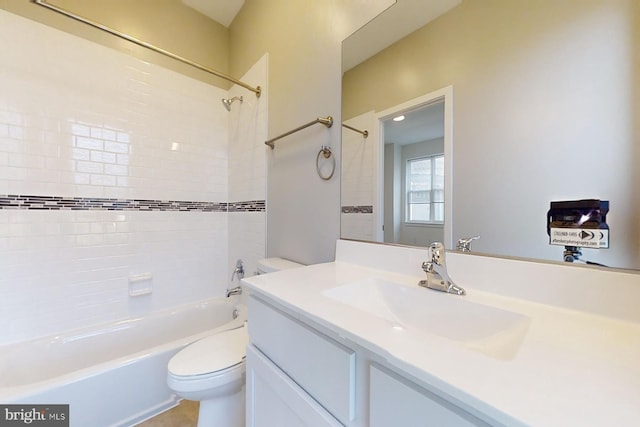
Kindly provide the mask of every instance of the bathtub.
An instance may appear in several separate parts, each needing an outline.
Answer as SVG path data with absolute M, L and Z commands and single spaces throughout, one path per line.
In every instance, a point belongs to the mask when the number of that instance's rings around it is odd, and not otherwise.
M 239 297 L 211 299 L 144 316 L 72 331 L 54 336 L 0 346 L 0 404 L 22 403 L 29 404 L 69 404 L 70 427 L 101 426 L 132 426 L 174 406 L 181 400 L 166 386 L 166 370 L 169 359 L 184 346 L 218 331 L 240 327 L 246 319 L 246 306 L 238 305 Z M 238 317 L 233 319 L 233 310 L 237 310 Z

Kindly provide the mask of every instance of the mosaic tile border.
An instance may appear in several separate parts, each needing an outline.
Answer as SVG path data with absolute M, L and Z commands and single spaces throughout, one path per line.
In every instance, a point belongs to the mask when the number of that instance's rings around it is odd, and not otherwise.
M 257 200 L 253 201 L 236 202 L 228 203 L 228 212 L 262 212 L 266 211 L 266 205 L 265 200 Z
M 265 200 L 227 203 L 188 201 L 153 200 L 141 199 L 128 199 L 94 198 L 54 196 L 20 195 L 0 195 L 0 209 L 39 210 L 73 210 L 128 211 L 172 211 L 195 212 L 262 212 L 266 210 Z
M 373 207 L 372 205 L 368 205 L 366 206 L 342 206 L 341 211 L 342 213 L 349 214 L 372 214 L 373 212 Z

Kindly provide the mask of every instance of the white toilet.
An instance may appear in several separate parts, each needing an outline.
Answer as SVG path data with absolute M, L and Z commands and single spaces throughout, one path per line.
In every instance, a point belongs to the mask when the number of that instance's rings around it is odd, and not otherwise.
M 290 261 L 282 258 L 275 257 L 269 258 L 258 261 L 257 266 L 257 274 L 264 274 L 277 271 L 295 268 L 302 267 L 305 265 Z
M 249 341 L 246 322 L 242 327 L 217 333 L 187 346 L 171 358 L 168 364 L 167 385 L 178 395 L 188 400 L 201 401 L 198 417 L 198 427 L 226 426 L 224 427 L 245 426 L 245 364 L 246 348 Z M 301 266 L 301 264 L 279 258 L 268 258 L 258 262 L 258 275 Z

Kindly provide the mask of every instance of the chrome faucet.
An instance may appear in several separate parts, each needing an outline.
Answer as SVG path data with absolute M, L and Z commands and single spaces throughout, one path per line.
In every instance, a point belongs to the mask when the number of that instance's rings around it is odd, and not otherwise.
M 232 274 L 231 281 L 233 281 L 236 276 L 239 280 L 243 279 L 245 274 L 242 259 L 237 259 L 236 266 Z M 227 298 L 233 295 L 239 295 L 243 292 L 241 286 L 237 286 L 226 291 L 226 296 Z
M 439 291 L 460 295 L 465 295 L 466 291 L 462 288 L 456 285 L 449 276 L 446 269 L 444 244 L 438 242 L 434 242 L 428 247 L 429 255 L 429 260 L 422 263 L 422 269 L 426 272 L 427 279 L 419 282 L 420 286 Z
M 243 279 L 245 274 L 243 265 L 243 261 L 239 258 L 236 263 L 236 266 L 232 274 L 231 281 L 233 281 L 236 276 L 237 276 L 239 280 Z
M 457 241 L 456 250 L 462 252 L 471 252 L 471 242 L 480 238 L 480 235 L 468 238 L 461 238 Z
M 241 286 L 239 286 L 229 289 L 227 289 L 226 293 L 226 297 L 228 298 L 233 295 L 238 295 L 242 294 L 242 290 Z

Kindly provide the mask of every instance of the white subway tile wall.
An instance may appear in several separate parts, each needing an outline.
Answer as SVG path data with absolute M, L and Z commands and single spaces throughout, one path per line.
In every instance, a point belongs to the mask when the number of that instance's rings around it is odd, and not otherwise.
M 229 238 L 229 271 L 233 271 L 237 260 L 242 259 L 246 277 L 255 275 L 257 271 L 257 261 L 265 257 L 265 212 L 255 212 L 251 213 L 229 213 Z M 232 286 L 238 286 L 238 280 L 232 282 Z
M 378 159 L 376 139 L 373 135 L 377 135 L 376 127 L 378 122 L 373 111 L 371 111 L 344 122 L 357 129 L 369 131 L 370 138 L 364 138 L 361 134 L 345 128 L 342 129 L 342 179 L 341 186 L 342 190 L 341 237 L 368 241 L 376 240 L 376 225 L 374 207 L 376 203 L 378 183 L 377 179 L 378 169 Z
M 229 220 L 229 246 L 228 271 L 233 271 L 239 258 L 243 261 L 246 276 L 254 275 L 257 268 L 257 261 L 265 257 L 266 243 L 266 215 L 264 203 L 266 196 L 266 147 L 264 142 L 268 137 L 267 119 L 268 89 L 265 85 L 268 73 L 268 54 L 266 54 L 240 79 L 252 85 L 261 85 L 262 92 L 259 98 L 252 93 L 234 85 L 229 92 L 229 97 L 243 96 L 243 103 L 233 102 L 229 115 L 229 200 L 233 203 L 241 201 L 257 201 L 259 202 L 242 207 L 245 212 L 238 212 L 230 207 Z M 233 281 L 229 286 L 237 286 L 239 281 Z
M 264 194 L 249 189 L 264 187 L 264 163 L 255 152 L 237 172 L 230 171 L 229 141 L 234 142 L 228 131 L 234 122 L 219 100 L 229 95 L 226 91 L 85 40 L 0 10 L 0 83 L 0 322 L 3 326 L 0 344 L 136 315 L 213 296 L 224 296 L 229 270 L 229 241 L 241 242 L 229 234 L 229 202 L 261 201 L 262 212 L 247 214 L 251 223 L 258 214 L 264 223 Z M 256 142 L 256 133 L 266 133 L 266 103 L 261 100 L 250 114 L 257 121 L 243 131 L 243 140 Z M 128 295 L 128 278 L 132 275 L 152 273 L 153 294 L 136 297 Z M 9 195 L 40 196 L 29 209 L 6 206 Z M 254 71 L 263 88 L 266 81 L 266 57 Z M 239 246 L 264 246 L 264 231 Z M 251 195 L 251 199 L 229 199 L 236 173 L 243 176 L 233 190 L 240 196 Z M 248 180 L 244 178 L 246 167 L 259 171 Z M 86 200 L 103 205 L 79 206 Z
M 377 236 L 373 233 L 374 227 L 374 219 L 373 214 L 367 213 L 346 213 L 342 212 L 341 215 L 341 238 L 369 241 L 376 241 Z
M 229 113 L 229 168 L 231 172 L 229 176 L 229 200 L 233 201 L 252 200 L 264 200 L 266 193 L 266 153 L 264 141 L 268 139 L 267 125 L 268 121 L 268 88 L 262 83 L 266 82 L 267 73 L 268 55 L 264 55 L 243 77 L 243 80 L 253 85 L 261 85 L 262 92 L 259 98 L 252 93 L 234 85 L 229 92 L 229 97 L 238 96 L 243 96 L 243 103 L 234 102 Z

